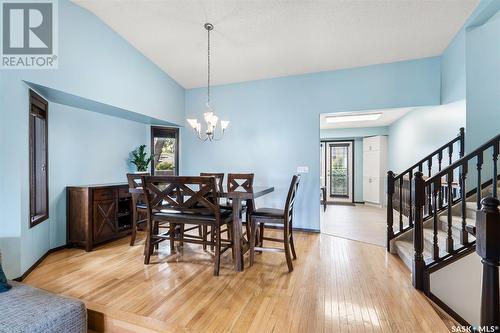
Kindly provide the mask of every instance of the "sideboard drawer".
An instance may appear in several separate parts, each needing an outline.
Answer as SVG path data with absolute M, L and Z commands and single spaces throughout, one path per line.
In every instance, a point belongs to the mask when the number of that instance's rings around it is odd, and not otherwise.
M 107 188 L 103 189 L 94 189 L 93 194 L 94 199 L 95 201 L 102 200 L 112 200 L 116 198 L 116 189 L 114 188 Z

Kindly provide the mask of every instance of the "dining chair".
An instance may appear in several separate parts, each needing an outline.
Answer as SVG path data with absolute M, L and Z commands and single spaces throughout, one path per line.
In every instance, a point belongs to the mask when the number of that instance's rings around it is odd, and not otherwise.
M 148 229 L 144 264 L 149 264 L 155 245 L 165 240 L 169 240 L 171 252 L 175 250 L 174 241 L 190 243 L 211 245 L 215 245 L 214 275 L 219 275 L 221 254 L 232 247 L 231 239 L 222 239 L 220 231 L 223 225 L 230 225 L 232 221 L 232 211 L 219 209 L 218 201 L 219 197 L 216 188 L 214 177 L 158 176 L 143 176 L 142 179 L 147 205 Z M 209 241 L 202 237 L 186 233 L 174 233 L 176 226 L 186 224 L 193 225 L 208 226 L 213 228 L 214 239 Z M 153 232 L 155 223 L 169 224 L 170 233 Z
M 131 235 L 130 246 L 134 245 L 136 238 L 137 229 L 138 225 L 147 222 L 146 213 L 147 215 L 147 209 L 145 199 L 143 194 L 138 191 L 134 191 L 142 188 L 142 184 L 141 179 L 142 176 L 151 175 L 148 173 L 127 173 L 127 179 L 132 200 L 132 231 Z M 139 215 L 144 218 L 139 221 Z
M 227 181 L 227 193 L 238 191 L 253 192 L 254 173 L 229 173 Z M 245 205 L 242 205 L 240 213 L 240 218 L 245 212 L 246 219 L 243 223 L 246 228 L 246 233 L 247 239 L 250 235 L 250 228 L 248 223 L 249 219 L 249 215 L 253 210 L 255 206 L 254 199 L 250 200 L 246 200 Z M 228 209 L 232 210 L 232 202 L 228 199 L 225 204 L 220 205 L 224 209 Z
M 203 172 L 199 174 L 202 176 L 215 177 L 216 187 L 216 189 L 220 197 L 224 191 L 223 186 L 224 177 L 224 173 L 219 173 Z M 213 230 L 208 231 L 208 226 L 203 226 L 202 234 L 204 238 L 204 240 L 207 240 L 208 235 L 213 238 Z M 203 250 L 206 250 L 207 246 L 205 243 L 203 246 Z M 211 249 L 213 252 L 213 247 Z
M 300 180 L 300 176 L 295 174 L 292 178 L 285 205 L 284 209 L 266 208 L 259 208 L 249 214 L 250 234 L 250 266 L 254 264 L 255 251 L 284 252 L 289 272 L 293 272 L 292 255 L 294 260 L 297 258 L 293 238 L 293 209 Z M 260 238 L 261 243 L 260 246 L 256 246 L 256 237 L 257 228 L 260 224 L 262 228 L 266 225 L 277 225 L 283 227 L 283 239 L 268 237 L 264 237 L 263 232 Z M 273 248 L 267 248 L 263 246 L 263 240 L 283 243 L 283 249 Z

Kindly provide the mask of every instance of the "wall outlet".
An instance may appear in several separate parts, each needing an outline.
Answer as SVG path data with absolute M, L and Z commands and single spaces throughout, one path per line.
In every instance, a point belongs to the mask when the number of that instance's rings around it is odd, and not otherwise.
M 309 173 L 309 167 L 307 166 L 298 166 L 297 169 L 297 173 Z

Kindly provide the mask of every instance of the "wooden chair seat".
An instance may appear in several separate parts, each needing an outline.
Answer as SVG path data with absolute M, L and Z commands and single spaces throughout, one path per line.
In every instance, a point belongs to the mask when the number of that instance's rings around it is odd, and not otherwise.
M 269 208 L 259 208 L 252 213 L 252 218 L 257 219 L 275 219 L 282 220 L 279 222 L 283 222 L 285 213 L 283 209 Z
M 189 213 L 176 210 L 168 210 L 162 209 L 162 210 L 153 214 L 154 220 L 158 220 L 173 221 L 177 223 L 183 223 L 183 221 L 195 221 L 198 223 L 202 223 L 205 221 L 210 224 L 213 224 L 217 216 L 203 213 L 198 214 L 190 212 Z M 220 218 L 224 221 L 231 221 L 232 217 L 232 212 L 227 210 L 220 210 Z

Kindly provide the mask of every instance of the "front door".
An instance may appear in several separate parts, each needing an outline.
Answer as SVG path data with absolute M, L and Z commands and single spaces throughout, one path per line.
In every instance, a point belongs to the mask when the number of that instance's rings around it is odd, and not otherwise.
M 337 202 L 353 202 L 353 183 L 352 179 L 353 175 L 353 155 L 352 142 L 347 141 L 345 142 L 326 142 L 325 152 L 326 156 L 326 180 L 327 200 Z

